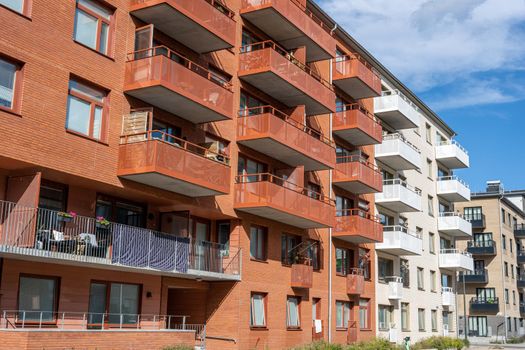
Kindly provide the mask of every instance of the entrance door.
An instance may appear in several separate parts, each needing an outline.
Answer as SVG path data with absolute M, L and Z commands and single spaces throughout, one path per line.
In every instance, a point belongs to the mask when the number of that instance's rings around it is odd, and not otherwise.
M 92 328 L 131 327 L 136 327 L 138 321 L 140 297 L 140 285 L 132 284 L 101 282 L 93 282 L 90 288 L 89 311 L 88 318 L 88 327 Z
M 468 320 L 469 329 L 468 330 L 468 336 L 486 337 L 488 335 L 487 328 L 488 330 L 487 323 L 487 317 L 485 316 L 471 316 Z

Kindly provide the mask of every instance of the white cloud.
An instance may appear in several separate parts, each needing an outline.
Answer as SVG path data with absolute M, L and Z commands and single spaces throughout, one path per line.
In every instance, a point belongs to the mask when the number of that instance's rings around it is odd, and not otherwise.
M 509 96 L 492 81 L 479 81 L 472 77 L 477 73 L 483 72 L 525 70 L 525 0 L 318 0 L 323 8 L 341 25 L 370 51 L 397 76 L 416 91 L 421 92 L 464 79 L 463 85 L 469 84 L 473 88 L 490 92 L 493 101 L 503 101 L 515 99 L 515 95 Z M 442 103 L 442 107 L 450 104 Z

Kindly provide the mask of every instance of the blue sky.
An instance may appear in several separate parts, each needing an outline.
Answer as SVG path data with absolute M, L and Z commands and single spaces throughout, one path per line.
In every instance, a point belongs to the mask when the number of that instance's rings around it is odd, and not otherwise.
M 329 14 L 446 121 L 460 135 L 456 138 L 470 152 L 471 168 L 457 172 L 475 191 L 484 189 L 486 180 L 500 179 L 507 189 L 525 189 L 525 0 L 316 0 Z

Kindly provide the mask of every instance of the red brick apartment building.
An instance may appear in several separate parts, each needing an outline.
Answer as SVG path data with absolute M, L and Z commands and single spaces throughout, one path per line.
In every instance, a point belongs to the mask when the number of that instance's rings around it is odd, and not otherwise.
M 373 211 L 373 194 L 382 190 L 382 178 L 374 164 L 374 145 L 382 141 L 382 127 L 373 114 L 373 97 L 381 95 L 380 65 L 313 3 L 295 0 L 0 0 L 0 340 L 6 349 L 159 349 L 168 345 L 185 344 L 210 349 L 282 349 L 321 338 L 342 344 L 375 337 L 374 243 L 382 241 L 382 228 Z

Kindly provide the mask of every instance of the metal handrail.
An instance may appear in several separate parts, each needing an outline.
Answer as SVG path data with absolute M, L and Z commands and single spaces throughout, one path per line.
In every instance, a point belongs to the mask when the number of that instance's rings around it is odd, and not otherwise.
M 373 113 L 365 107 L 360 104 L 356 103 L 349 103 L 351 104 L 347 104 L 343 105 L 343 109 L 336 112 L 336 113 L 340 113 L 353 110 L 358 110 L 364 114 L 367 117 L 380 126 L 382 125 L 381 121 L 376 117 L 374 113 Z
M 249 174 L 237 175 L 235 179 L 237 183 L 248 183 L 265 182 L 269 182 L 281 187 L 285 188 L 297 193 L 308 197 L 312 199 L 320 201 L 329 205 L 334 206 L 335 204 L 335 200 L 331 199 L 323 194 L 316 192 L 304 187 L 299 186 L 292 182 L 278 176 L 274 175 L 270 173 L 256 173 L 254 174 Z
M 384 141 L 393 140 L 399 140 L 401 141 L 419 153 L 421 153 L 420 149 L 409 141 L 400 133 L 391 133 L 383 135 L 383 143 Z
M 209 4 L 217 10 L 225 15 L 234 21 L 235 12 L 227 7 L 225 4 L 223 4 L 221 0 L 202 0 L 205 2 Z M 132 4 L 139 4 L 144 3 L 149 1 L 151 0 L 132 0 Z M 195 1 L 197 0 L 193 0 L 191 1 Z
M 403 277 L 397 276 L 385 276 L 384 278 L 385 282 L 401 283 L 402 285 L 403 281 Z
M 473 303 L 480 304 L 498 304 L 499 302 L 499 297 L 474 297 L 470 299 L 470 303 L 473 304 Z
M 389 179 L 383 180 L 383 184 L 384 186 L 389 185 L 400 185 L 406 188 L 412 192 L 416 193 L 417 195 L 421 195 L 422 191 L 422 190 L 417 188 L 410 185 L 404 180 L 398 178 L 396 179 Z
M 440 254 L 460 254 L 468 257 L 472 257 L 472 254 L 466 251 L 464 251 L 457 249 L 441 249 L 440 252 Z
M 186 140 L 158 130 L 152 130 L 131 134 L 121 135 L 121 144 L 128 144 L 147 141 L 159 141 L 170 145 L 179 149 L 181 149 L 210 160 L 226 165 L 230 165 L 230 157 L 223 153 L 211 151 L 204 147 L 190 142 Z M 144 136 L 144 139 L 137 139 L 137 136 Z M 210 159 L 209 154 L 214 157 Z
M 417 111 L 419 111 L 419 107 L 407 97 L 400 91 L 398 89 L 394 89 L 392 90 L 388 90 L 382 91 L 381 96 L 388 96 L 397 95 L 399 96 L 413 108 Z
M 127 54 L 127 60 L 130 62 L 146 58 L 158 56 L 164 56 L 176 63 L 186 68 L 229 91 L 232 91 L 232 85 L 231 81 L 228 81 L 206 68 L 192 61 L 175 51 L 163 45 L 152 47 L 131 52 Z M 178 60 L 173 59 L 175 56 Z
M 445 140 L 440 142 L 437 146 L 454 145 L 456 146 L 465 153 L 468 154 L 468 151 L 460 144 L 455 140 L 453 139 L 451 140 Z
M 467 247 L 488 248 L 493 247 L 495 247 L 495 241 L 493 240 L 488 240 L 486 241 L 468 241 L 467 243 Z
M 461 179 L 456 175 L 450 175 L 448 176 L 442 176 L 437 178 L 437 181 L 457 181 L 463 185 L 468 188 L 470 188 L 468 184 Z
M 302 131 L 328 145 L 335 148 L 335 143 L 324 135 L 321 131 L 316 130 L 306 125 L 296 121 L 287 114 L 269 105 L 260 106 L 242 109 L 243 110 L 239 110 L 239 117 L 242 118 L 265 114 L 270 114 L 279 118 L 297 129 Z
M 439 215 L 439 217 L 459 217 L 464 219 L 464 215 L 462 213 L 456 212 L 440 212 Z
M 328 81 L 323 78 L 317 73 L 313 71 L 310 67 L 305 64 L 301 62 L 285 49 L 280 46 L 276 43 L 270 40 L 265 40 L 267 41 L 263 41 L 242 46 L 240 49 L 241 54 L 253 52 L 269 48 L 280 54 L 282 56 L 318 81 L 326 87 L 333 91 L 333 86 Z
M 374 66 L 367 61 L 360 55 L 356 53 L 352 53 L 350 54 L 342 55 L 337 57 L 334 61 L 335 65 L 336 64 L 347 61 L 356 60 L 357 60 L 370 70 L 371 70 L 373 74 L 377 76 L 380 80 L 380 74 Z
M 421 234 L 414 231 L 410 230 L 406 227 L 401 225 L 386 225 L 388 226 L 383 226 L 383 231 L 384 233 L 389 232 L 401 232 L 419 239 L 423 239 Z
M 352 155 L 348 156 L 337 156 L 335 161 L 339 164 L 344 163 L 349 163 L 356 162 L 360 163 L 374 171 L 380 174 L 381 172 L 380 168 L 376 165 L 371 162 L 366 158 L 360 155 Z
M 362 209 L 356 208 L 352 209 L 336 210 L 336 216 L 339 217 L 356 216 L 373 221 L 377 223 L 380 223 L 380 219 L 377 215 L 373 215 Z

